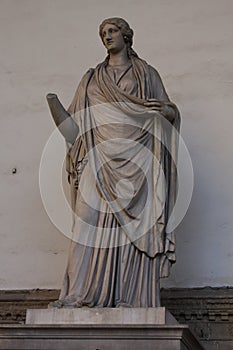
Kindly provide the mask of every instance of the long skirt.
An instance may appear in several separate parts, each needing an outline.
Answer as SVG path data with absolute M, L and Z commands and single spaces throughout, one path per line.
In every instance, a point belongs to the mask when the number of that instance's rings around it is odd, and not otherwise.
M 59 300 L 53 305 L 60 307 L 80 307 L 84 306 L 95 307 L 118 307 L 122 306 L 131 307 L 158 307 L 160 304 L 160 286 L 159 282 L 160 270 L 160 254 L 153 258 L 136 248 L 133 243 L 129 241 L 107 204 L 100 194 L 91 187 L 92 176 L 87 165 L 83 175 L 85 182 L 85 186 L 83 191 L 79 190 L 77 195 L 76 210 L 77 217 L 82 217 L 82 221 L 77 222 L 76 232 L 78 239 L 71 241 L 66 272 Z M 92 227 L 94 227 L 94 232 L 88 232 L 87 225 L 82 225 L 82 222 L 92 223 Z M 95 203 L 98 210 L 92 207 L 89 203 Z M 84 197 L 89 199 L 84 201 Z
M 82 245 L 75 242 L 71 242 L 67 268 L 59 301 L 60 307 L 80 307 L 84 306 L 93 307 L 160 307 L 160 291 L 159 278 L 160 262 L 159 255 L 152 259 L 144 253 L 140 251 L 132 244 L 123 245 L 110 248 L 99 248 Z

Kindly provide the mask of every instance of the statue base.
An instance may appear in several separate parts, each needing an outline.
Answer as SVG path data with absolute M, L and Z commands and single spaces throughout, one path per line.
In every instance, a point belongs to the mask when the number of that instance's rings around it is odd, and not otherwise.
M 95 325 L 109 325 L 113 326 L 118 325 L 141 325 L 150 324 L 154 325 L 169 324 L 177 324 L 176 320 L 165 307 L 153 308 L 126 308 L 122 307 L 118 308 L 91 308 L 83 307 L 81 308 L 67 308 L 33 309 L 28 309 L 26 316 L 26 324 L 65 324 L 88 325 L 92 326 Z
M 121 308 L 117 309 L 105 308 L 59 309 L 27 310 L 26 325 L 2 325 L 0 328 L 0 349 L 12 349 L 23 350 L 27 349 L 48 350 L 130 350 L 203 350 L 203 348 L 191 332 L 187 325 L 179 325 L 170 313 L 163 308 Z

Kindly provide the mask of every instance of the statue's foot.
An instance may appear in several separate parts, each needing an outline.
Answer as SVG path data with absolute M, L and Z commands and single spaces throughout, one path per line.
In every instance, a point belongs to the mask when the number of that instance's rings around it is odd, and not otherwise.
M 76 301 L 72 301 L 67 298 L 67 300 L 65 299 L 61 300 L 57 300 L 49 303 L 48 308 L 79 308 L 83 307 L 83 306 L 82 302 Z
M 62 308 L 63 306 L 63 302 L 61 300 L 57 300 L 52 302 L 51 301 L 48 305 L 49 310 L 51 308 Z

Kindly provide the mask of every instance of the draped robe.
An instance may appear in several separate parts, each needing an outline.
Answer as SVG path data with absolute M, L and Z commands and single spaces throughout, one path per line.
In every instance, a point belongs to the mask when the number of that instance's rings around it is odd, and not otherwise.
M 166 232 L 166 226 L 176 200 L 176 161 L 180 118 L 177 108 L 170 102 L 158 72 L 141 59 L 132 57 L 130 65 L 123 70 L 117 81 L 113 79 L 107 60 L 87 72 L 80 83 L 70 107 L 69 112 L 77 123 L 79 134 L 73 145 L 69 145 L 67 157 L 67 167 L 71 189 L 71 200 L 73 212 L 73 240 L 70 247 L 68 263 L 60 298 L 60 306 L 117 307 L 121 306 L 142 307 L 156 307 L 160 304 L 159 287 L 159 279 L 168 275 L 170 266 L 175 260 L 175 241 L 173 232 Z M 161 113 L 149 113 L 143 103 L 150 98 L 166 101 L 174 111 L 174 120 L 170 124 Z

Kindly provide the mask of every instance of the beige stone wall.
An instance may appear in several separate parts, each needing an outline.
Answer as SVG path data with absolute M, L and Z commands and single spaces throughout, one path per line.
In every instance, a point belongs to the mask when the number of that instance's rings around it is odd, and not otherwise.
M 93 67 L 105 57 L 105 51 L 98 36 L 98 26 L 103 18 L 114 16 L 125 17 L 136 31 L 134 47 L 138 54 L 159 70 L 171 99 L 177 103 L 183 117 L 182 134 L 193 161 L 195 184 L 192 202 L 185 218 L 177 230 L 177 263 L 165 285 L 176 287 L 215 286 L 233 285 L 232 265 L 233 261 L 233 240 L 232 189 L 233 167 L 232 163 L 233 91 L 233 2 L 229 0 L 177 0 L 113 1 L 101 0 L 97 2 L 86 0 L 0 0 L 0 53 L 1 89 L 0 110 L 1 126 L 0 131 L 1 153 L 0 181 L 1 185 L 0 220 L 0 289 L 41 288 L 60 288 L 65 267 L 68 241 L 51 223 L 42 205 L 39 188 L 39 167 L 42 151 L 54 127 L 44 98 L 47 92 L 57 92 L 65 106 L 69 105 L 77 85 L 82 75 L 89 67 Z M 13 167 L 17 169 L 16 174 L 12 174 Z

